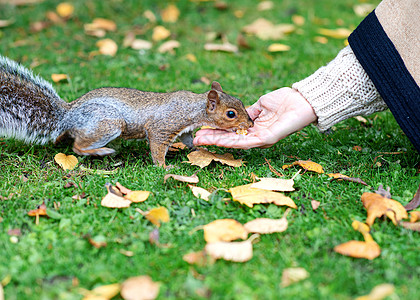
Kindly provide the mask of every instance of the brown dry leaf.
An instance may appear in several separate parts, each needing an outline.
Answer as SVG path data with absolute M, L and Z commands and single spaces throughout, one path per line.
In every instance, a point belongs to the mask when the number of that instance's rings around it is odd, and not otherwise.
M 207 51 L 217 51 L 228 52 L 233 53 L 238 52 L 238 47 L 228 42 L 225 42 L 221 44 L 211 43 L 207 43 L 204 45 L 204 49 Z
M 180 14 L 180 12 L 178 8 L 173 4 L 169 4 L 161 13 L 162 20 L 163 22 L 174 23 L 177 21 Z
M 288 179 L 268 178 L 256 178 L 260 180 L 261 181 L 252 184 L 251 186 L 252 188 L 256 188 L 273 191 L 289 192 L 295 190 L 293 187 L 294 183 L 294 179 Z
M 97 41 L 96 45 L 99 49 L 99 53 L 105 55 L 111 56 L 115 56 L 118 50 L 118 46 L 115 41 L 114 41 L 111 39 L 103 39 L 98 41 Z
M 318 33 L 324 36 L 325 36 L 338 39 L 346 39 L 350 35 L 352 31 L 346 28 L 328 29 L 324 28 L 320 28 L 318 31 Z
M 390 296 L 395 293 L 395 289 L 394 285 L 385 283 L 386 284 L 381 284 L 374 287 L 370 293 L 368 295 L 362 296 L 355 298 L 355 300 L 380 300 L 384 299 L 389 296 Z
M 188 162 L 192 165 L 196 165 L 202 168 L 210 164 L 212 160 L 222 162 L 220 163 L 235 167 L 239 167 L 243 165 L 243 163 L 241 159 L 237 159 L 235 160 L 232 154 L 228 153 L 222 154 L 224 155 L 213 153 L 203 149 L 199 149 L 199 150 L 191 152 L 191 153 L 187 155 L 187 156 L 189 160 Z
M 320 202 L 315 200 L 311 200 L 311 206 L 314 211 L 320 206 Z
M 239 262 L 243 262 L 247 261 L 251 259 L 253 255 L 252 241 L 260 235 L 256 234 L 251 236 L 248 240 L 241 242 L 220 242 L 210 243 L 206 244 L 205 248 L 205 252 L 210 256 L 215 259 L 222 259 L 230 261 Z
M 57 83 L 63 81 L 67 81 L 68 79 L 68 75 L 66 74 L 51 74 L 51 78 L 53 81 L 53 82 Z
M 116 187 L 119 191 L 122 194 L 126 195 L 132 192 L 133 192 L 133 191 L 125 187 L 121 184 L 118 182 L 116 182 Z
M 404 207 L 407 211 L 415 209 L 420 206 L 420 184 L 419 187 L 416 193 L 411 201 L 406 205 Z
M 165 184 L 168 178 L 172 178 L 178 181 L 190 183 L 198 183 L 199 181 L 198 175 L 194 174 L 190 176 L 186 176 L 173 174 L 166 174 L 164 177 L 164 182 Z
M 153 44 L 149 41 L 140 39 L 134 39 L 131 44 L 130 47 L 135 50 L 147 50 L 151 49 Z
M 191 185 L 188 185 L 190 188 L 195 197 L 200 198 L 207 201 L 209 200 L 209 196 L 212 194 L 210 192 L 203 188 Z
M 420 232 L 420 222 L 410 223 L 412 222 L 401 222 L 401 225 L 405 228 L 411 230 Z
M 250 207 L 253 207 L 254 204 L 267 203 L 273 203 L 280 206 L 285 205 L 296 209 L 297 207 L 292 199 L 280 193 L 251 187 L 252 184 L 243 185 L 231 188 L 229 191 L 232 195 L 233 200 L 237 201 Z
M 270 46 L 266 49 L 270 52 L 285 52 L 290 50 L 291 48 L 290 46 L 283 44 L 277 43 L 273 43 L 275 44 L 268 45 Z
M 362 184 L 367 186 L 367 183 L 366 183 L 362 180 L 359 178 L 355 178 L 351 177 L 338 173 L 330 173 L 325 175 L 333 178 L 334 179 L 341 180 L 358 183 Z
M 178 41 L 174 40 L 170 40 L 159 46 L 158 51 L 160 53 L 164 53 L 168 52 L 173 53 L 175 48 L 179 48 L 180 47 L 180 43 Z
M 248 25 L 243 27 L 242 29 L 245 33 L 254 34 L 259 38 L 263 40 L 278 40 L 284 38 L 286 34 L 293 32 L 295 30 L 295 26 L 292 24 L 280 24 L 276 25 L 269 21 L 263 18 L 260 18 Z
M 120 291 L 122 286 L 118 283 L 114 283 L 116 284 L 105 285 L 97 287 L 92 290 L 84 292 L 84 296 L 83 300 L 106 300 L 111 299 L 116 296 Z
M 317 163 L 310 161 L 306 161 L 298 160 L 300 161 L 296 161 L 291 164 L 287 165 L 283 165 L 282 168 L 283 169 L 289 168 L 289 167 L 297 165 L 302 167 L 303 169 L 307 171 L 311 171 L 316 172 L 321 174 L 324 173 L 323 167 Z
M 74 6 L 70 3 L 65 2 L 58 4 L 58 6 L 56 8 L 57 13 L 60 17 L 64 18 L 68 18 L 71 17 L 74 11 Z
M 395 226 L 399 221 L 408 217 L 407 211 L 405 209 L 399 202 L 392 199 L 389 199 L 375 193 L 363 193 L 361 197 L 362 202 L 367 211 L 367 217 L 366 222 L 370 227 L 374 223 L 375 219 L 384 215 L 391 219 Z
M 14 23 L 14 21 L 12 20 L 0 20 L 0 28 L 8 27 L 10 25 Z
M 246 239 L 248 234 L 247 230 L 246 230 L 242 224 L 237 221 L 233 219 L 220 219 L 212 222 L 208 224 L 203 226 L 204 234 L 204 238 L 207 243 L 211 243 L 223 241 L 226 242 L 232 241 L 238 239 Z
M 76 166 L 78 164 L 78 160 L 75 156 L 71 155 L 67 155 L 63 153 L 59 153 L 55 155 L 54 159 L 58 165 L 59 164 L 64 170 L 73 170 Z
M 152 209 L 151 210 L 145 213 L 142 213 L 150 222 L 158 227 L 160 227 L 160 224 L 163 222 L 169 222 L 170 219 L 168 210 L 164 207 L 160 207 Z M 137 211 L 141 211 L 139 210 L 137 209 Z
M 269 234 L 276 232 L 284 232 L 288 227 L 288 222 L 285 216 L 280 219 L 279 219 L 258 218 L 244 224 L 244 228 L 250 233 Z
M 159 293 L 160 287 L 160 283 L 154 281 L 148 276 L 138 276 L 129 278 L 122 283 L 121 287 L 121 291 L 120 293 L 122 298 L 126 300 L 151 300 L 156 299 Z
M 112 208 L 125 208 L 130 206 L 132 202 L 124 197 L 116 191 L 115 190 L 117 189 L 110 184 L 108 183 L 105 185 L 108 191 L 107 195 L 102 199 L 101 204 L 102 206 Z
M 283 288 L 295 283 L 303 280 L 309 277 L 309 273 L 304 268 L 298 267 L 294 267 L 296 268 L 288 268 L 283 270 L 282 275 L 281 283 L 280 284 Z
M 159 25 L 159 26 L 154 27 L 152 36 L 152 40 L 155 41 L 160 41 L 165 39 L 169 37 L 170 35 L 171 34 L 169 30 L 164 27 Z

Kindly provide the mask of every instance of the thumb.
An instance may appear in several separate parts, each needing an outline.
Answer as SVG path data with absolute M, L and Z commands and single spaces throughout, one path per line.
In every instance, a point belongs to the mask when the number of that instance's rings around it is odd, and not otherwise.
M 260 102 L 258 101 L 251 106 L 247 108 L 247 111 L 251 119 L 254 120 L 258 117 L 262 110 L 261 109 Z

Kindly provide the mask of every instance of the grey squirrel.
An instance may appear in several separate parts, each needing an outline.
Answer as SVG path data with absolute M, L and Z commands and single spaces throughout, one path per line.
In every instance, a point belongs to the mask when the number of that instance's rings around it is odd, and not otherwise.
M 221 129 L 236 131 L 246 131 L 253 123 L 240 100 L 223 92 L 219 82 L 213 82 L 210 91 L 200 94 L 187 91 L 179 91 L 167 93 L 144 92 L 136 89 L 111 87 L 95 89 L 68 104 L 60 98 L 50 83 L 14 61 L 0 55 L 0 135 L 18 139 L 28 143 L 44 144 L 50 141 L 58 142 L 67 137 L 74 139 L 73 151 L 80 155 L 108 155 L 114 153 L 114 149 L 103 147 L 111 141 L 119 137 L 126 139 L 148 139 L 153 163 L 165 166 L 165 156 L 169 147 L 177 137 L 191 149 L 193 139 L 192 132 L 195 128 L 205 125 Z

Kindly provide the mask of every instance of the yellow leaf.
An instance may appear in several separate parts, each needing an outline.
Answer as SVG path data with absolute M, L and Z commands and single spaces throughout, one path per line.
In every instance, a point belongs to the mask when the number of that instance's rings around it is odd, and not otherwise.
M 257 188 L 266 190 L 277 191 L 287 192 L 294 191 L 293 184 L 294 186 L 294 181 L 293 179 L 289 179 L 267 178 L 257 178 L 261 181 L 252 184 L 251 187 L 253 188 Z
M 162 26 L 157 26 L 153 28 L 152 40 L 155 41 L 160 41 L 165 39 L 169 37 L 170 35 L 171 34 L 169 30 Z
M 276 232 L 283 232 L 287 229 L 288 225 L 288 220 L 284 217 L 280 219 L 278 219 L 258 218 L 244 224 L 244 228 L 250 233 L 269 234 Z
M 166 183 L 167 179 L 172 178 L 178 181 L 190 183 L 198 183 L 199 181 L 198 175 L 194 174 L 191 176 L 187 176 L 172 174 L 166 174 L 164 177 L 164 183 Z
M 253 255 L 252 240 L 259 236 L 258 234 L 251 236 L 248 240 L 241 242 L 220 242 L 210 243 L 206 244 L 205 248 L 205 252 L 213 258 L 216 259 L 222 259 L 230 261 L 239 262 L 243 262 L 247 261 L 251 259 Z
M 322 36 L 315 36 L 314 39 L 314 41 L 319 43 L 322 44 L 326 44 L 328 43 L 328 39 L 326 37 Z
M 138 276 L 129 278 L 122 283 L 121 290 L 121 297 L 126 300 L 136 299 L 143 300 L 151 300 L 156 299 L 159 293 L 160 288 L 160 284 L 158 282 L 154 282 L 149 276 Z
M 218 51 L 234 53 L 238 51 L 238 47 L 228 42 L 226 42 L 222 44 L 211 43 L 207 43 L 204 45 L 204 49 L 207 51 Z
M 177 21 L 180 14 L 180 12 L 178 8 L 173 4 L 169 4 L 161 13 L 162 20 L 165 22 L 174 23 Z
M 87 291 L 84 296 L 86 296 L 82 299 L 104 299 L 104 300 L 113 298 L 114 297 L 120 292 L 121 286 L 118 282 L 114 284 L 106 285 L 97 287 L 90 291 Z
M 117 27 L 116 23 L 113 21 L 108 19 L 102 18 L 95 18 L 92 23 L 92 26 L 96 29 L 102 29 L 108 31 L 116 31 Z
M 55 155 L 54 159 L 58 165 L 59 164 L 64 170 L 73 170 L 76 166 L 78 164 L 78 160 L 75 156 L 71 155 L 67 155 L 63 153 L 59 153 Z
M 170 40 L 164 43 L 158 48 L 158 52 L 160 53 L 173 52 L 174 49 L 180 47 L 180 43 L 178 41 L 174 40 Z
M 108 191 L 107 195 L 102 199 L 101 204 L 102 206 L 112 208 L 125 208 L 130 206 L 132 202 L 130 200 L 126 199 L 120 194 L 115 189 L 111 184 L 106 184 L 106 187 Z
M 270 52 L 285 52 L 290 50 L 291 49 L 290 46 L 282 44 L 276 43 L 274 43 L 269 46 L 267 50 Z
M 412 223 L 416 222 L 420 220 L 420 211 L 413 211 L 411 212 L 410 213 L 410 222 Z
M 200 166 L 198 167 L 203 168 L 208 165 L 214 160 L 214 161 L 218 161 L 224 164 L 235 167 L 239 167 L 243 165 L 243 163 L 241 159 L 237 159 L 235 160 L 232 154 L 228 153 L 226 153 L 222 155 L 213 153 L 203 149 L 199 149 L 199 150 L 191 152 L 191 153 L 187 155 L 190 164 Z
M 246 239 L 248 234 L 247 230 L 243 226 L 242 224 L 235 220 L 231 219 L 220 219 L 212 222 L 208 224 L 203 226 L 204 234 L 204 238 L 207 243 L 212 243 L 222 241 L 232 241 L 238 239 Z
M 258 11 L 264 11 L 273 9 L 274 5 L 275 4 L 271 1 L 263 1 L 259 3 L 257 7 Z
M 147 219 L 153 224 L 159 227 L 161 222 L 169 222 L 170 219 L 168 211 L 165 207 L 160 207 L 152 209 L 145 214 L 146 219 Z
M 367 211 L 367 217 L 366 222 L 370 227 L 374 223 L 375 219 L 384 215 L 391 219 L 395 226 L 399 221 L 409 217 L 404 207 L 398 202 L 392 199 L 389 199 L 375 193 L 363 193 L 361 197 L 362 202 L 364 206 Z
M 150 193 L 149 191 L 133 191 L 129 193 L 124 197 L 129 200 L 135 203 L 144 202 L 149 197 Z
M 231 188 L 229 191 L 232 195 L 233 200 L 237 201 L 250 207 L 253 207 L 254 204 L 267 203 L 273 203 L 280 206 L 285 205 L 296 209 L 297 207 L 292 199 L 280 193 L 251 187 L 252 184 L 243 185 Z
M 315 200 L 311 200 L 311 204 L 312 208 L 314 211 L 319 207 L 320 203 L 320 202 Z
M 298 267 L 294 268 L 288 268 L 283 270 L 282 275 L 281 283 L 281 287 L 286 287 L 292 284 L 303 280 L 309 277 L 309 274 L 304 268 Z
M 51 79 L 54 81 L 52 82 L 58 83 L 56 82 L 64 81 L 68 80 L 68 78 L 67 74 L 51 74 Z
M 99 49 L 99 53 L 110 56 L 115 56 L 118 50 L 118 46 L 115 41 L 114 41 L 111 39 L 104 39 L 97 41 L 96 45 Z
M 56 10 L 59 16 L 63 18 L 67 18 L 71 16 L 72 15 L 74 11 L 74 7 L 72 4 L 65 2 L 58 4 L 58 7 L 57 5 Z
M 284 38 L 286 34 L 293 32 L 295 30 L 295 26 L 292 24 L 278 24 L 276 25 L 269 21 L 263 18 L 260 18 L 255 21 L 247 26 L 243 27 L 243 31 L 250 34 L 255 34 L 259 38 L 263 40 L 278 40 Z
M 390 296 L 395 292 L 395 288 L 394 285 L 385 283 L 386 284 L 382 284 L 375 286 L 369 294 L 364 296 L 358 297 L 354 300 L 380 300 L 384 299 L 389 296 Z
M 196 63 L 197 61 L 197 59 L 195 55 L 190 53 L 189 53 L 185 55 L 185 58 L 191 62 Z
M 318 30 L 318 33 L 325 36 L 338 39 L 345 39 L 350 35 L 352 31 L 346 28 L 330 29 L 328 29 L 322 28 Z
M 191 185 L 188 185 L 190 188 L 195 197 L 200 198 L 207 201 L 209 200 L 209 196 L 212 194 L 210 192 L 203 188 Z
M 299 15 L 293 15 L 292 18 L 293 23 L 298 26 L 303 26 L 305 23 L 305 18 L 303 16 Z
M 365 258 L 371 260 L 379 256 L 381 251 L 379 246 L 375 241 L 368 242 L 352 240 L 352 241 L 347 242 L 334 247 L 334 251 L 343 255 L 349 256 L 357 258 Z
M 298 165 L 300 166 L 307 171 L 311 171 L 319 173 L 324 173 L 322 166 L 314 162 L 310 161 L 306 161 L 298 160 L 300 161 L 296 161 L 291 164 L 287 165 L 283 165 L 282 168 L 284 169 L 288 168 L 292 166 Z

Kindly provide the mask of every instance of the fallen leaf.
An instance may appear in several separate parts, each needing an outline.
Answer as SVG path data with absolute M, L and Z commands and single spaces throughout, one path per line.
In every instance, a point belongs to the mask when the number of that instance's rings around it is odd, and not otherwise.
M 198 167 L 203 168 L 208 165 L 214 160 L 230 166 L 237 167 L 239 167 L 243 165 L 243 163 L 241 159 L 237 159 L 235 160 L 232 154 L 228 153 L 222 154 L 224 155 L 213 153 L 203 149 L 201 149 L 192 152 L 186 156 L 189 158 L 188 164 L 200 166 Z
M 223 241 L 226 242 L 232 241 L 238 239 L 247 239 L 248 232 L 241 223 L 233 219 L 220 219 L 212 222 L 208 224 L 203 226 L 204 234 L 204 238 L 207 243 L 211 243 Z
M 294 191 L 293 184 L 294 186 L 294 180 L 292 179 L 288 179 L 268 178 L 256 178 L 260 180 L 261 181 L 252 184 L 250 188 L 256 188 L 273 191 L 278 191 L 287 192 Z
M 0 28 L 8 27 L 9 26 L 15 22 L 12 20 L 0 20 Z
M 322 44 L 326 44 L 328 43 L 328 39 L 326 37 L 322 36 L 315 36 L 313 39 L 314 41 L 319 43 Z
M 173 52 L 174 49 L 180 47 L 180 43 L 178 41 L 174 40 L 170 40 L 164 43 L 158 48 L 158 52 L 160 53 Z
M 171 34 L 169 30 L 164 27 L 160 25 L 155 27 L 154 27 L 152 36 L 152 40 L 155 41 L 160 41 L 165 39 L 169 37 L 170 35 Z
M 360 17 L 365 17 L 371 12 L 375 9 L 375 5 L 370 3 L 361 3 L 353 6 L 353 9 L 356 15 Z
M 362 184 L 367 186 L 368 184 L 364 182 L 364 181 L 359 178 L 354 178 L 338 173 L 330 173 L 325 175 L 333 178 L 334 181 L 334 179 L 341 180 L 358 183 Z
M 266 49 L 270 52 L 285 52 L 290 50 L 291 48 L 290 46 L 278 43 L 273 43 L 275 44 L 268 45 L 270 46 Z
M 231 188 L 228 190 L 232 195 L 233 200 L 237 201 L 250 207 L 253 207 L 254 204 L 267 203 L 273 203 L 280 206 L 285 205 L 296 209 L 297 207 L 292 199 L 280 193 L 251 187 L 252 184 L 243 185 Z
M 355 116 L 354 119 L 358 120 L 360 122 L 365 124 L 368 123 L 367 119 L 361 116 Z
M 238 52 L 238 47 L 228 42 L 225 42 L 221 44 L 211 43 L 207 43 L 204 45 L 204 49 L 207 51 L 217 51 L 228 52 L 233 53 Z
M 87 24 L 86 23 L 84 27 L 86 31 L 86 27 L 87 28 L 91 30 L 96 30 L 101 29 L 107 31 L 116 31 L 117 27 L 116 23 L 113 21 L 108 19 L 102 18 L 95 18 L 92 22 L 92 23 Z
M 97 41 L 96 45 L 99 49 L 99 53 L 110 56 L 115 56 L 118 50 L 118 46 L 115 41 L 114 41 L 111 39 L 104 39 Z
M 107 300 L 112 298 L 116 296 L 120 292 L 121 286 L 119 283 L 114 283 L 116 284 L 105 285 L 97 287 L 92 290 L 84 292 L 84 296 L 83 300 Z
M 258 11 L 264 11 L 273 9 L 274 5 L 275 4 L 271 1 L 263 1 L 259 3 L 257 7 Z
M 416 193 L 411 201 L 406 205 L 403 207 L 408 211 L 413 210 L 420 206 L 420 184 L 419 187 Z
M 207 201 L 209 200 L 209 196 L 212 194 L 210 192 L 203 188 L 191 185 L 188 185 L 190 188 L 195 197 L 200 198 Z
M 410 213 L 410 223 L 412 223 L 416 222 L 420 220 L 420 211 L 413 211 L 411 212 Z
M 365 258 L 371 260 L 379 256 L 381 251 L 379 245 L 375 242 L 368 242 L 352 240 L 348 242 L 338 245 L 334 247 L 334 251 L 340 254 L 356 258 Z
M 187 262 L 189 264 L 194 264 L 200 266 L 205 266 L 214 262 L 214 260 L 212 257 L 208 256 L 204 250 L 201 251 L 188 253 L 183 256 L 183 260 Z
M 131 48 L 135 50 L 148 50 L 152 48 L 152 44 L 150 41 L 139 39 L 134 39 L 130 45 Z
M 401 222 L 401 225 L 405 228 L 411 230 L 420 232 L 420 222 L 410 223 L 412 222 Z
M 292 15 L 292 21 L 295 25 L 299 26 L 303 26 L 305 23 L 305 18 L 303 16 L 299 15 Z
M 107 242 L 106 242 L 104 237 L 103 236 L 98 236 L 93 238 L 89 237 L 88 238 L 88 242 L 94 247 L 98 249 L 107 246 Z
M 63 18 L 68 18 L 73 15 L 74 10 L 74 6 L 70 3 L 64 2 L 57 5 L 56 10 L 59 16 Z
M 295 283 L 303 280 L 309 277 L 309 273 L 304 268 L 298 267 L 294 267 L 296 268 L 288 268 L 283 270 L 282 275 L 281 283 L 280 284 L 283 288 Z
M 107 195 L 102 199 L 101 204 L 102 206 L 112 208 L 125 208 L 130 206 L 132 202 L 131 200 L 126 199 L 114 191 L 115 188 L 110 184 L 108 183 L 105 185 L 108 191 Z
M 122 283 L 121 287 L 121 291 L 120 293 L 122 298 L 126 300 L 151 300 L 156 299 L 159 293 L 160 287 L 160 283 L 154 281 L 148 276 L 138 276 L 129 278 Z
M 147 218 L 150 222 L 158 227 L 160 227 L 161 222 L 169 222 L 170 219 L 168 210 L 164 207 L 160 207 L 152 209 L 151 210 L 145 213 L 138 209 L 135 209 Z
M 150 21 L 150 22 L 155 23 L 157 19 L 156 18 L 155 14 L 151 11 L 150 10 L 146 10 L 145 12 L 144 10 L 143 16 Z
M 315 200 L 311 200 L 311 206 L 314 211 L 320 206 L 320 202 Z
M 324 173 L 322 166 L 317 163 L 310 161 L 306 161 L 298 160 L 300 161 L 296 161 L 291 164 L 287 165 L 284 165 L 283 164 L 282 169 L 290 168 L 289 167 L 297 165 L 302 167 L 303 169 L 307 171 L 311 171 L 316 172 L 321 174 Z
M 133 191 L 125 187 L 121 184 L 118 182 L 116 182 L 116 187 L 119 191 L 122 194 L 126 195 L 132 192 L 133 192 Z
M 363 193 L 361 197 L 362 202 L 367 211 L 367 217 L 366 222 L 370 227 L 374 223 L 375 219 L 384 215 L 391 219 L 395 226 L 399 221 L 409 217 L 405 209 L 399 202 L 392 199 L 389 199 L 375 193 Z
M 328 29 L 324 28 L 320 28 L 318 31 L 319 34 L 329 37 L 339 39 L 346 39 L 350 35 L 352 31 L 351 30 L 346 28 Z
M 53 82 L 57 83 L 63 81 L 67 81 L 68 79 L 68 75 L 66 74 L 51 74 L 51 78 L 53 81 Z
M 190 183 L 198 183 L 199 181 L 198 175 L 194 174 L 190 176 L 186 176 L 173 174 L 166 174 L 164 177 L 164 182 L 165 184 L 168 178 L 172 178 L 178 181 Z
M 280 219 L 279 219 L 258 218 L 244 224 L 244 228 L 250 233 L 269 234 L 276 232 L 284 232 L 288 227 L 288 222 L 285 216 Z
M 78 160 L 75 156 L 71 155 L 67 155 L 63 153 L 59 153 L 55 155 L 54 159 L 58 165 L 59 164 L 64 170 L 73 170 L 76 166 L 78 164 Z
M 134 203 L 145 202 L 143 201 L 147 200 L 150 194 L 150 192 L 148 191 L 133 191 L 129 193 L 124 197 L 124 198 L 129 200 Z
M 189 61 L 193 63 L 196 63 L 197 61 L 197 59 L 195 55 L 191 53 L 189 53 L 185 55 L 185 58 Z M 173 145 L 172 146 L 173 148 Z
M 213 258 L 216 259 L 222 259 L 230 261 L 239 262 L 243 262 L 247 261 L 251 259 L 253 255 L 252 241 L 260 235 L 256 234 L 252 236 L 247 240 L 240 242 L 220 242 L 210 243 L 206 244 L 205 248 L 205 252 Z
M 43 203 L 36 208 L 37 209 L 31 210 L 28 213 L 29 216 L 47 216 L 47 208 L 45 202 L 43 202 Z
M 295 26 L 292 24 L 280 24 L 276 25 L 269 21 L 263 18 L 260 18 L 248 25 L 243 27 L 242 30 L 246 33 L 251 34 L 255 34 L 259 38 L 263 40 L 278 40 L 284 38 L 286 34 L 293 32 L 295 30 Z
M 161 13 L 162 20 L 163 22 L 174 23 L 177 21 L 180 14 L 180 12 L 178 8 L 173 4 L 169 4 Z

